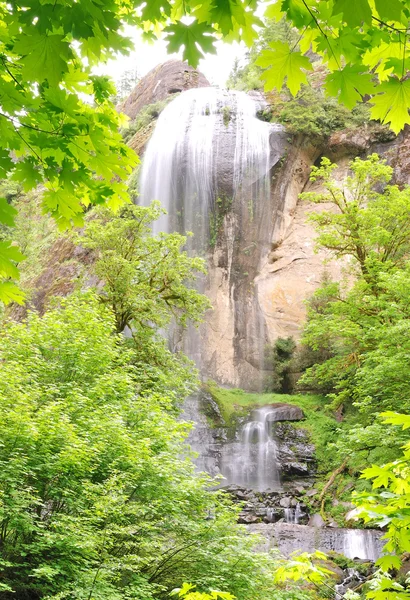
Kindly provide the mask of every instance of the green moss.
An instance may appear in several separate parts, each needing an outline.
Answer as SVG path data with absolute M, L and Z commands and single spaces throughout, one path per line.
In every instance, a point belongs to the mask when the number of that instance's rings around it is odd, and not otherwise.
M 225 127 L 228 127 L 229 123 L 231 119 L 232 112 L 230 107 L 228 106 L 224 106 L 222 110 L 223 118 L 223 120 Z
M 209 220 L 210 234 L 210 247 L 214 248 L 217 242 L 219 233 L 223 224 L 224 218 L 232 208 L 232 198 L 223 196 L 216 199 L 213 211 L 210 214 Z

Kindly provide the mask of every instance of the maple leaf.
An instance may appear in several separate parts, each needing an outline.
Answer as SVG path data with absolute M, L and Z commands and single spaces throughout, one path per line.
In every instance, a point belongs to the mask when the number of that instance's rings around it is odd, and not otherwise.
M 268 5 L 265 11 L 264 16 L 266 18 L 272 19 L 276 21 L 280 21 L 282 18 L 284 14 L 282 10 L 282 4 L 281 0 L 274 0 L 273 4 Z
M 31 35 L 22 35 L 15 44 L 13 51 L 23 56 L 20 60 L 23 66 L 23 74 L 27 81 L 39 81 L 41 82 L 47 79 L 51 85 L 57 85 L 62 79 L 63 73 L 67 71 L 67 63 L 71 55 L 71 51 L 68 43 L 63 40 L 65 36 L 61 35 L 42 35 L 35 30 Z
M 343 68 L 328 75 L 326 79 L 325 87 L 328 94 L 334 96 L 339 97 L 339 102 L 344 104 L 347 108 L 351 109 L 356 105 L 357 101 L 361 101 L 363 95 L 374 93 L 374 86 L 371 80 L 371 75 L 363 72 L 365 70 L 363 66 L 359 65 L 348 65 Z
M 33 188 L 42 181 L 42 176 L 38 169 L 33 159 L 28 158 L 16 164 L 15 170 L 13 174 L 12 179 L 20 182 L 23 184 L 24 191 L 28 191 Z
M 333 14 L 336 15 L 342 12 L 344 20 L 348 25 L 353 27 L 361 25 L 363 22 L 371 25 L 372 17 L 372 12 L 368 0 L 336 0 L 333 10 Z
M 286 77 L 286 82 L 287 86 L 293 95 L 296 95 L 299 90 L 302 83 L 307 83 L 306 73 L 301 69 L 308 70 L 312 70 L 313 68 L 308 58 L 304 56 L 299 52 L 293 52 L 287 44 L 278 41 L 270 44 L 271 50 L 266 50 L 262 52 L 260 57 L 256 60 L 257 65 L 265 68 L 268 67 L 264 72 L 262 77 L 266 82 L 265 89 L 270 90 L 274 88 L 281 89 Z
M 374 96 L 371 101 L 374 106 L 371 110 L 371 119 L 379 120 L 383 123 L 389 123 L 392 130 L 397 134 L 405 125 L 410 123 L 410 117 L 408 108 L 410 105 L 410 80 L 402 81 L 395 77 L 390 77 L 387 81 L 381 84 L 378 89 L 381 93 Z
M 163 20 L 165 15 L 169 16 L 171 11 L 171 7 L 170 3 L 166 0 L 149 0 L 143 9 L 142 14 L 143 19 L 151 22 L 155 22 Z
M 303 27 L 307 25 L 314 20 L 308 7 L 309 3 L 302 0 L 283 0 L 281 7 L 281 11 L 286 11 L 288 18 L 292 20 L 296 27 Z
M 8 226 L 14 226 L 16 221 L 14 221 L 17 211 L 14 207 L 9 204 L 5 198 L 0 198 L 0 222 Z
M 9 281 L 0 282 L 0 301 L 7 305 L 11 303 L 11 302 L 15 302 L 20 305 L 24 304 L 25 294 L 13 283 Z
M 0 241 L 0 277 L 9 277 L 17 279 L 19 278 L 19 272 L 16 263 L 20 262 L 26 258 L 21 252 L 17 246 L 13 246 L 10 241 Z
M 210 27 L 205 23 L 194 22 L 193 24 L 187 25 L 180 23 L 169 26 L 165 30 L 169 35 L 167 36 L 169 52 L 177 52 L 182 46 L 184 47 L 183 58 L 189 62 L 195 69 L 198 65 L 199 61 L 203 56 L 203 51 L 211 53 L 217 53 L 214 44 L 215 39 L 209 35 L 204 35 L 212 31 Z
M 399 0 L 375 0 L 376 9 L 382 19 L 400 21 L 403 8 L 403 6 Z
M 368 479 L 374 479 L 373 484 L 373 488 L 384 487 L 388 487 L 390 479 L 394 479 L 391 474 L 385 467 L 381 467 L 377 465 L 372 465 L 372 467 L 365 469 L 362 473 L 361 478 Z

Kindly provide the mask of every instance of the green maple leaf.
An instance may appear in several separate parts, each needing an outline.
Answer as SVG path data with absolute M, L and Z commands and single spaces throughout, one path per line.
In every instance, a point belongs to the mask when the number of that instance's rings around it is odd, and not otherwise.
M 16 263 L 20 262 L 26 258 L 21 252 L 17 246 L 13 246 L 10 241 L 2 241 L 0 244 L 0 276 L 8 278 L 9 277 L 17 279 L 19 278 L 19 272 Z
M 329 95 L 339 97 L 339 102 L 344 104 L 347 108 L 351 109 L 356 105 L 357 101 L 361 101 L 363 95 L 374 93 L 374 86 L 371 80 L 371 75 L 363 72 L 366 69 L 360 65 L 348 65 L 340 70 L 327 75 L 325 88 Z
M 163 21 L 165 15 L 169 16 L 171 11 L 171 7 L 170 3 L 166 0 L 149 0 L 146 4 L 142 12 L 142 19 L 148 21 L 152 22 Z
M 390 424 L 402 426 L 403 430 L 410 428 L 410 415 L 401 414 L 399 413 L 395 413 L 392 411 L 387 411 L 379 414 L 379 416 L 383 419 L 383 422 Z
M 264 17 L 275 20 L 276 21 L 280 21 L 282 18 L 284 14 L 282 10 L 282 4 L 281 0 L 276 0 L 274 3 L 267 6 L 264 15 Z
M 344 20 L 348 26 L 355 27 L 360 25 L 364 22 L 371 25 L 372 19 L 372 12 L 368 0 L 336 0 L 333 11 L 334 15 L 342 13 Z
M 198 65 L 199 61 L 203 56 L 203 52 L 216 53 L 214 45 L 215 38 L 204 34 L 208 34 L 213 30 L 205 23 L 195 22 L 189 25 L 185 25 L 182 23 L 175 24 L 168 27 L 164 30 L 170 34 L 167 36 L 168 44 L 168 52 L 177 52 L 182 46 L 184 47 L 183 58 L 189 62 L 195 69 Z
M 68 69 L 67 63 L 71 55 L 71 51 L 68 43 L 63 40 L 65 36 L 61 35 L 42 35 L 35 30 L 31 35 L 22 35 L 15 44 L 13 51 L 23 56 L 20 60 L 23 66 L 23 75 L 26 80 L 42 82 L 47 79 L 51 85 L 56 85 L 61 81 L 63 74 Z
M 381 93 L 374 96 L 371 101 L 374 106 L 371 110 L 371 119 L 379 120 L 383 123 L 390 123 L 390 127 L 397 135 L 404 125 L 410 123 L 410 117 L 408 108 L 410 105 L 410 80 L 402 81 L 394 77 L 390 77 L 387 81 L 381 84 L 378 89 Z
M 388 487 L 389 482 L 392 477 L 388 469 L 381 467 L 377 465 L 372 465 L 372 467 L 365 469 L 362 473 L 361 478 L 368 479 L 373 479 L 373 488 L 384 487 Z
M 376 9 L 382 19 L 400 21 L 403 8 L 403 6 L 399 0 L 375 0 Z
M 281 89 L 286 78 L 287 86 L 293 95 L 296 95 L 299 90 L 302 83 L 307 83 L 306 73 L 301 69 L 308 70 L 312 70 L 313 68 L 308 58 L 304 56 L 299 52 L 293 52 L 286 43 L 277 41 L 270 44 L 272 50 L 266 50 L 262 52 L 260 57 L 257 59 L 256 64 L 267 69 L 263 72 L 263 78 L 266 82 L 265 89 L 270 90 L 274 88 Z
M 15 217 L 18 211 L 14 207 L 9 204 L 5 198 L 0 198 L 0 222 L 8 226 L 15 226 Z
M 281 9 L 286 12 L 288 18 L 293 21 L 296 27 L 300 28 L 306 26 L 313 21 L 312 15 L 308 8 L 309 2 L 305 2 L 302 0 L 283 0 L 282 4 Z
M 21 182 L 23 185 L 24 191 L 28 191 L 33 188 L 42 181 L 42 177 L 33 160 L 29 158 L 20 162 L 16 164 L 15 170 L 11 179 Z
M 243 5 L 235 0 L 220 0 L 214 4 L 210 13 L 210 21 L 217 24 L 223 35 L 228 35 L 234 28 L 233 18 L 240 24 L 245 24 L 244 17 L 244 9 Z
M 15 302 L 21 305 L 24 303 L 25 295 L 13 282 L 8 281 L 0 282 L 0 301 L 4 303 L 4 304 L 8 304 L 12 302 Z
M 379 567 L 384 571 L 388 571 L 391 569 L 399 569 L 401 566 L 401 561 L 399 557 L 398 556 L 390 555 L 385 555 L 378 559 L 376 563 L 378 567 Z

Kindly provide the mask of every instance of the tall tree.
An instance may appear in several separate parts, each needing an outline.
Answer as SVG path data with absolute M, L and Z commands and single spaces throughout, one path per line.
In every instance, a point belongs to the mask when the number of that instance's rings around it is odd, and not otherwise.
M 304 382 L 321 386 L 326 390 L 333 389 L 331 394 L 336 406 L 355 401 L 371 420 L 377 411 L 389 409 L 402 410 L 409 408 L 407 366 L 409 309 L 410 289 L 408 284 L 410 240 L 410 187 L 401 188 L 389 184 L 393 171 L 375 154 L 366 160 L 356 159 L 350 165 L 352 174 L 342 186 L 332 175 L 335 166 L 324 158 L 321 166 L 313 168 L 311 179 L 321 181 L 324 191 L 304 193 L 301 197 L 310 201 L 331 203 L 334 209 L 313 215 L 318 231 L 317 243 L 339 257 L 347 257 L 350 268 L 350 280 L 347 284 L 328 282 L 314 295 L 316 302 L 312 304 L 304 335 L 305 342 L 314 349 L 326 349 L 329 353 L 327 360 L 310 368 L 304 377 Z

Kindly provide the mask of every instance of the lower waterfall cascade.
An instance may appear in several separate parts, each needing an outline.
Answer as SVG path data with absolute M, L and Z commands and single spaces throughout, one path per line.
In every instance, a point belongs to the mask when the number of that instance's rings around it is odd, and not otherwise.
M 277 446 L 272 425 L 275 409 L 271 407 L 261 407 L 252 411 L 250 418 L 242 427 L 239 436 L 239 441 L 226 445 L 221 462 L 221 472 L 228 484 L 233 484 L 261 491 L 268 489 L 280 489 L 280 478 L 277 460 Z

